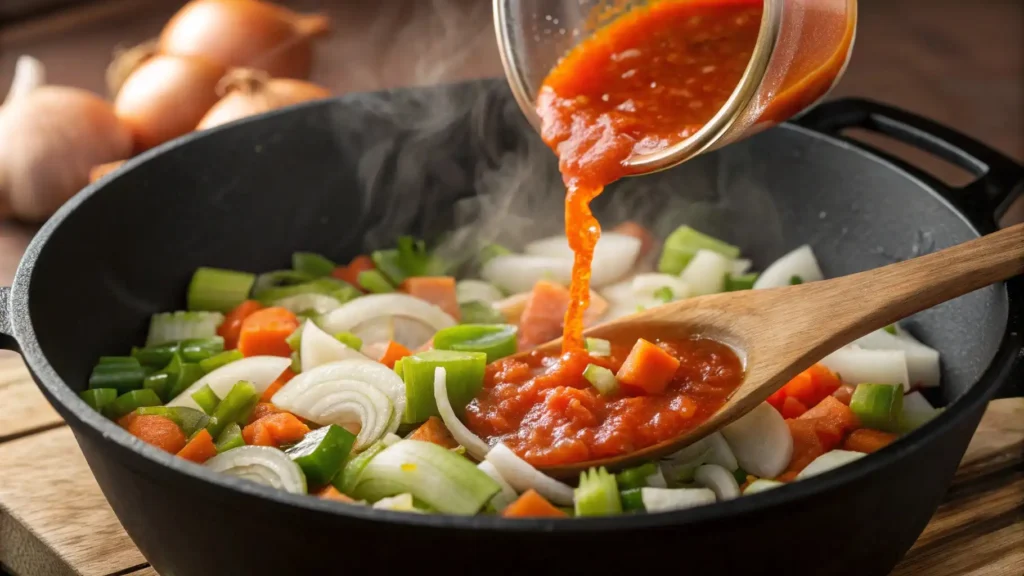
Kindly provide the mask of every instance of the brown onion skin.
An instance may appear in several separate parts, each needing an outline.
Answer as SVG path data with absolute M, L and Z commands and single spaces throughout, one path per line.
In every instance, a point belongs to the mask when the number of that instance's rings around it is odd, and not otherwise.
M 274 4 L 252 0 L 192 0 L 174 15 L 163 30 L 159 40 L 159 49 L 162 54 L 189 56 L 202 56 L 226 68 L 246 67 L 264 70 L 273 77 L 308 79 L 312 62 L 311 39 L 329 31 L 329 19 L 322 15 L 303 15 Z
M 130 128 L 134 137 L 136 151 L 141 152 L 190 132 L 219 98 L 216 88 L 225 71 L 224 67 L 200 58 L 157 55 L 144 62 L 127 78 L 116 97 L 114 107 L 117 114 Z
M 299 80 L 284 78 L 266 80 L 253 79 L 246 85 L 233 89 L 211 108 L 197 126 L 195 130 L 203 130 L 261 113 L 303 102 L 327 98 L 332 96 L 327 89 L 315 84 Z

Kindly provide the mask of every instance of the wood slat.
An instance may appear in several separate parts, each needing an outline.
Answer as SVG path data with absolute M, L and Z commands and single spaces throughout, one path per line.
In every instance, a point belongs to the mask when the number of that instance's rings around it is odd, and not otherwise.
M 0 352 L 0 405 L 4 411 L 4 416 L 0 418 L 0 442 L 61 425 L 61 418 L 45 399 L 26 369 L 20 357 L 16 355 Z

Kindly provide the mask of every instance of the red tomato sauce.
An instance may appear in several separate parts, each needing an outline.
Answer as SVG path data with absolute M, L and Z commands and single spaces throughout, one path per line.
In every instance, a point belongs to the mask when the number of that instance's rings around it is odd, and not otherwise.
M 546 356 L 536 351 L 525 360 L 503 359 L 489 365 L 482 393 L 466 408 L 466 422 L 471 430 L 489 443 L 501 442 L 534 466 L 552 466 L 626 454 L 674 437 L 698 425 L 719 409 L 744 378 L 741 362 L 730 348 L 709 338 L 656 343 L 681 362 L 667 389 L 656 395 L 642 395 L 640 390 L 621 389 L 618 395 L 602 397 L 581 374 L 588 363 L 593 363 L 617 371 L 629 353 L 631 345 L 612 344 L 612 356 L 605 358 L 591 357 L 585 351 L 573 350 L 558 356 Z

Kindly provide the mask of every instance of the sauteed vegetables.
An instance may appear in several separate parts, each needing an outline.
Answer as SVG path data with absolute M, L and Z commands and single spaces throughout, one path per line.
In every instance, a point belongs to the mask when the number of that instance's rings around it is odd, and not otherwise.
M 882 448 L 938 413 L 917 389 L 938 385 L 938 354 L 897 326 L 871 334 L 821 360 L 740 420 L 665 459 L 615 473 L 592 468 L 574 486 L 543 475 L 537 467 L 636 450 L 702 421 L 742 379 L 743 365 L 730 348 L 711 340 L 611 342 L 588 337 L 584 350 L 551 357 L 536 353 L 523 362 L 506 357 L 560 335 L 570 298 L 566 286 L 573 261 L 565 237 L 542 239 L 516 251 L 488 245 L 474 262 L 453 267 L 413 238 L 403 237 L 394 249 L 377 251 L 340 266 L 319 254 L 295 253 L 291 268 L 257 274 L 209 268 L 197 269 L 188 288 L 186 309 L 152 315 L 146 342 L 125 355 L 99 358 L 81 398 L 144 442 L 222 473 L 283 490 L 358 505 L 417 513 L 498 514 L 507 517 L 568 517 L 666 511 L 708 504 L 770 489 L 818 474 Z M 636 223 L 626 223 L 605 234 L 596 247 L 592 305 L 584 321 L 588 325 L 698 294 L 779 286 L 823 279 L 811 248 L 803 245 L 756 274 L 736 247 L 683 225 L 659 247 L 653 235 Z

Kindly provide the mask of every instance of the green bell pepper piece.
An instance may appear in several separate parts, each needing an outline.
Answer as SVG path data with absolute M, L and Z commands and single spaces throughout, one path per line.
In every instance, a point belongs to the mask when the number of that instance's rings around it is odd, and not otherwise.
M 205 373 L 209 373 L 230 363 L 243 359 L 245 357 L 239 350 L 235 349 L 221 352 L 211 357 L 199 361 L 199 366 Z
M 196 433 L 206 427 L 209 421 L 209 416 L 199 410 L 193 408 L 183 407 L 153 406 L 148 407 L 140 407 L 135 412 L 140 415 L 151 415 L 162 416 L 170 419 L 176 423 L 182 430 L 189 439 Z
M 210 433 L 216 439 L 229 424 L 234 423 L 238 424 L 247 420 L 259 399 L 259 395 L 251 382 L 242 381 L 235 384 L 230 391 L 219 403 L 206 428 Z
M 111 388 L 96 388 L 86 390 L 79 393 L 80 397 L 95 410 L 102 413 L 104 408 L 118 397 L 118 390 Z
M 180 351 L 183 361 L 188 362 L 199 362 L 203 360 L 208 359 L 224 351 L 224 338 L 219 337 L 200 339 L 194 339 L 182 341 Z
M 383 442 L 378 441 L 359 453 L 348 458 L 341 470 L 331 481 L 332 485 L 342 493 L 349 494 L 355 487 L 362 473 L 370 461 L 387 447 Z
M 645 507 L 643 503 L 641 488 L 631 488 L 620 492 L 620 498 L 623 511 L 632 512 L 641 512 L 645 511 Z
M 332 273 L 337 266 L 334 262 L 319 254 L 308 252 L 295 252 L 292 257 L 292 266 L 295 271 L 316 278 L 328 276 Z
M 129 391 L 142 388 L 146 375 L 140 363 L 134 359 L 121 359 L 116 362 L 99 363 L 94 367 L 89 379 L 89 389 L 111 388 L 122 394 Z
M 182 362 L 178 370 L 172 373 L 172 384 L 169 394 L 169 399 L 175 398 L 183 392 L 190 386 L 205 375 L 201 367 L 195 363 L 186 363 Z
M 105 406 L 104 413 L 107 417 L 113 420 L 117 420 L 131 412 L 141 407 L 154 406 L 158 406 L 162 403 L 160 399 L 153 390 L 145 389 L 133 390 L 122 394 Z
M 331 424 L 307 433 L 300 442 L 285 451 L 302 469 L 308 482 L 312 485 L 325 485 L 340 471 L 355 441 L 356 436 L 347 430 L 336 425 Z
M 238 423 L 229 423 L 223 430 L 217 438 L 216 436 L 215 446 L 219 454 L 234 448 L 240 447 L 245 445 L 241 428 Z
M 439 414 L 434 397 L 434 376 L 435 368 L 440 366 L 446 369 L 446 383 L 452 407 L 457 414 L 461 415 L 466 405 L 475 397 L 482 387 L 488 354 L 481 352 L 470 352 L 447 350 L 429 350 L 402 358 L 401 373 L 406 386 L 407 403 L 403 421 L 409 423 L 425 421 L 430 416 Z
M 515 354 L 517 350 L 517 341 L 518 329 L 515 325 L 503 324 L 462 324 L 442 329 L 433 336 L 433 347 L 437 350 L 450 350 L 472 352 L 484 352 L 487 356 L 487 363 Z
M 212 415 L 220 401 L 216 394 L 208 384 L 202 387 L 191 395 L 192 398 L 207 415 Z
M 471 301 L 460 304 L 460 310 L 461 322 L 464 324 L 500 324 L 506 321 L 505 316 L 491 305 L 485 302 L 475 301 Z
M 648 486 L 647 478 L 658 472 L 658 467 L 656 463 L 652 462 L 648 462 L 636 467 L 627 469 L 620 472 L 616 475 L 617 484 L 620 490 L 625 490 L 644 487 Z

